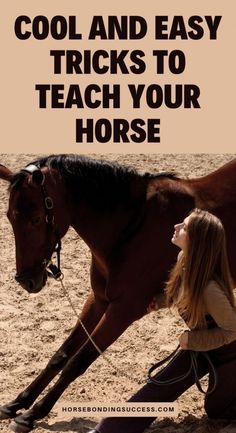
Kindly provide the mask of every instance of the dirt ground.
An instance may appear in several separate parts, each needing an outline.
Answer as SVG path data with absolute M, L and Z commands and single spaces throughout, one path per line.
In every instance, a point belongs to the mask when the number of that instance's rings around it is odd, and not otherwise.
M 59 283 L 50 280 L 42 291 L 35 295 L 29 295 L 14 281 L 15 265 L 14 238 L 6 214 L 8 197 L 6 184 L 0 180 L 0 283 L 1 291 L 0 314 L 0 334 L 1 338 L 0 355 L 0 404 L 4 404 L 12 399 L 30 383 L 45 365 L 51 356 L 68 335 L 76 321 L 75 315 L 62 291 Z M 135 323 L 107 350 L 106 355 L 117 368 L 131 372 L 137 379 L 143 379 L 152 363 L 165 356 L 177 346 L 177 338 L 184 328 L 181 319 L 165 310 L 150 314 Z M 73 383 L 62 396 L 61 402 L 124 402 L 139 386 L 122 376 L 100 357 L 87 371 L 84 375 Z M 207 174 L 235 157 L 235 155 L 219 154 L 142 155 L 114 155 L 98 156 L 107 159 L 116 160 L 120 163 L 133 166 L 142 171 L 159 172 L 172 170 L 184 177 L 195 177 Z M 65 277 L 65 282 L 76 310 L 80 311 L 89 291 L 89 269 L 90 257 L 88 249 L 73 230 L 69 230 L 63 241 L 62 266 Z M 204 414 L 202 394 L 194 386 L 179 399 L 179 417 L 175 419 L 161 419 L 147 431 L 154 433 L 181 433 L 196 432 L 201 433 L 225 431 L 226 423 L 209 421 Z M 73 417 L 69 418 L 60 413 L 56 405 L 48 417 L 36 424 L 35 433 L 65 432 L 70 433 L 74 432 L 85 433 L 96 424 L 95 420 Z M 22 168 L 33 159 L 35 155 L 0 155 L 0 162 L 14 170 Z M 0 432 L 8 433 L 9 422 L 4 420 L 0 424 Z M 207 383 L 205 378 L 203 384 Z

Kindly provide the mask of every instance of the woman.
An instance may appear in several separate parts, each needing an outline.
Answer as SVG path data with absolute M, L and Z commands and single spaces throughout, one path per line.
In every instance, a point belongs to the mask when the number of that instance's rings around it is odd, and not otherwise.
M 190 329 L 182 333 L 179 338 L 180 350 L 175 358 L 162 370 L 155 376 L 155 380 L 170 380 L 184 374 L 189 370 L 190 362 L 190 350 L 199 352 L 197 358 L 198 377 L 200 378 L 209 373 L 209 388 L 211 388 L 213 380 L 209 364 L 204 355 L 206 351 L 215 368 L 218 380 L 216 388 L 205 399 L 205 409 L 209 417 L 213 418 L 236 419 L 236 312 L 233 291 L 233 284 L 228 265 L 224 228 L 218 218 L 206 211 L 195 209 L 182 223 L 175 225 L 175 231 L 171 242 L 181 249 L 177 262 L 171 272 L 166 288 L 166 306 L 171 307 L 176 307 Z M 193 371 L 180 381 L 171 385 L 159 385 L 149 381 L 129 400 L 132 402 L 171 402 L 175 400 L 195 383 L 195 377 Z M 155 418 L 124 417 L 126 418 L 105 418 L 89 433 L 142 433 Z

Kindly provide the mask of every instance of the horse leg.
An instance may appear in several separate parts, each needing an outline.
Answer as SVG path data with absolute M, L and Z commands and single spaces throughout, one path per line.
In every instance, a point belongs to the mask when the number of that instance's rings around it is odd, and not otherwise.
M 34 427 L 34 421 L 45 417 L 50 411 L 56 402 L 71 382 L 84 373 L 89 366 L 99 355 L 99 354 L 89 339 L 82 347 L 67 363 L 58 380 L 48 393 L 28 411 L 21 415 L 15 418 L 11 425 L 11 428 L 18 433 L 28 432 Z M 103 351 L 115 341 L 127 328 L 136 318 L 132 317 L 132 306 L 127 306 L 126 302 L 121 304 L 117 302 L 115 304 L 111 303 L 98 324 L 92 334 L 94 340 L 98 347 Z
M 0 419 L 13 418 L 17 415 L 17 411 L 23 409 L 28 409 L 40 394 L 52 380 L 64 367 L 68 361 L 84 343 L 87 339 L 87 336 L 81 326 L 79 320 L 69 336 L 59 349 L 49 361 L 46 367 L 26 389 L 17 396 L 15 400 L 5 405 L 0 407 Z M 92 332 L 102 316 L 107 306 L 107 304 L 98 300 L 95 300 L 93 292 L 92 292 L 87 299 L 82 310 L 80 317 L 89 332 Z

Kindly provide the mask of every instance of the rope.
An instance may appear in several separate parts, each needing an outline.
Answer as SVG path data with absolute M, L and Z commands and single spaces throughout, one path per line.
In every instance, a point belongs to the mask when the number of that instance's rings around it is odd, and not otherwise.
M 198 390 L 206 395 L 207 395 L 211 394 L 216 388 L 218 381 L 217 373 L 215 367 L 212 362 L 208 353 L 206 352 L 201 352 L 202 354 L 206 359 L 212 371 L 213 377 L 213 385 L 211 389 L 206 391 L 204 391 L 202 387 L 199 379 L 197 373 L 197 357 L 199 354 L 199 352 L 195 352 L 191 351 L 191 354 L 193 369 L 195 377 L 195 380 Z
M 207 391 L 203 390 L 198 376 L 197 369 L 198 369 L 197 362 L 197 358 L 200 352 L 189 351 L 190 355 L 190 366 L 187 372 L 183 374 L 172 379 L 163 380 L 155 379 L 152 375 L 153 371 L 160 367 L 168 361 L 172 359 L 172 362 L 176 359 L 180 352 L 179 350 L 180 346 L 178 345 L 176 349 L 168 356 L 151 367 L 148 372 L 148 380 L 157 385 L 171 385 L 179 382 L 183 380 L 189 376 L 193 370 L 197 387 L 198 387 L 199 391 L 207 395 L 211 394 L 216 388 L 217 384 L 217 376 L 215 368 L 207 352 L 201 352 L 206 359 L 212 371 L 214 381 L 211 390 Z M 129 380 L 138 384 L 146 383 L 146 380 L 140 380 L 130 375 L 113 364 L 113 363 L 104 353 L 98 346 L 86 328 L 82 321 L 73 304 L 70 296 L 63 282 L 64 275 L 62 273 L 61 276 L 55 279 L 60 282 L 63 291 L 75 315 L 78 319 L 81 326 L 88 338 L 91 342 L 99 354 L 113 369 L 115 371 Z
M 213 385 L 210 390 L 204 391 L 200 382 L 198 375 L 198 371 L 197 357 L 199 356 L 199 352 L 189 350 L 190 358 L 190 366 L 187 372 L 172 379 L 164 379 L 166 380 L 157 379 L 151 375 L 154 371 L 172 358 L 172 363 L 180 352 L 179 351 L 179 344 L 178 347 L 168 356 L 151 367 L 148 372 L 148 377 L 151 382 L 157 385 L 171 385 L 179 382 L 187 378 L 193 370 L 196 385 L 199 391 L 207 395 L 211 394 L 216 388 L 217 384 L 217 375 L 216 370 L 207 352 L 200 352 L 206 359 L 212 371 L 213 377 Z
M 125 377 L 132 382 L 134 382 L 140 385 L 146 382 L 144 381 L 146 380 L 139 380 L 136 378 L 130 375 L 116 366 L 111 361 L 98 346 L 86 328 L 79 316 L 71 300 L 71 298 L 68 292 L 65 287 L 64 283 L 63 282 L 63 273 L 60 278 L 57 278 L 58 281 L 60 281 L 62 289 L 73 311 L 78 319 L 80 324 L 82 328 L 93 345 L 97 351 L 102 357 L 113 369 L 115 371 L 121 375 Z

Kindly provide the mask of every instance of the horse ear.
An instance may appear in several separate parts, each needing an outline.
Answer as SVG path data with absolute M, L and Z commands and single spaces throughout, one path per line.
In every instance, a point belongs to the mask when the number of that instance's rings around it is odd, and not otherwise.
M 44 184 L 45 176 L 42 171 L 38 169 L 38 170 L 33 171 L 32 176 L 32 180 L 35 184 L 40 185 Z
M 0 165 L 0 179 L 6 180 L 6 181 L 10 182 L 12 178 L 13 174 L 8 168 L 1 164 Z

